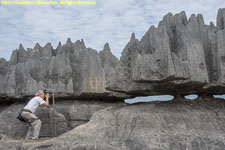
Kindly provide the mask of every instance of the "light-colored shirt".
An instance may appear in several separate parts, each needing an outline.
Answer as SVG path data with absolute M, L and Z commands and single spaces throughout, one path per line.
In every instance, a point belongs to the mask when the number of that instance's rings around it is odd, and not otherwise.
M 33 113 L 35 112 L 38 106 L 44 104 L 45 102 L 41 97 L 37 96 L 33 98 L 32 98 L 24 108 L 24 109 L 28 109 L 29 110 Z

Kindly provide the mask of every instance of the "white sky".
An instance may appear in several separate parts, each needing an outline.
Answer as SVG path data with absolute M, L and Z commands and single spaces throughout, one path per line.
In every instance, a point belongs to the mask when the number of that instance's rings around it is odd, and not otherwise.
M 22 43 L 25 49 L 34 47 L 35 43 L 39 42 L 42 47 L 48 42 L 52 43 L 52 44 L 55 49 L 59 41 L 61 41 L 63 45 L 69 36 L 73 42 L 82 38 L 83 38 L 86 46 L 98 50 L 102 50 L 105 43 L 108 42 L 113 54 L 119 58 L 123 49 L 130 38 L 133 31 L 139 40 L 149 28 L 152 25 L 157 26 L 159 22 L 168 12 L 172 12 L 173 14 L 185 11 L 188 17 L 192 14 L 202 13 L 207 24 L 212 20 L 216 25 L 216 15 L 219 8 L 225 7 L 225 0 L 185 0 L 187 1 L 179 0 L 101 0 L 96 0 L 96 5 L 70 5 L 72 6 L 64 5 L 0 5 L 0 58 L 2 57 L 8 60 L 10 57 L 13 50 L 18 48 L 20 43 Z

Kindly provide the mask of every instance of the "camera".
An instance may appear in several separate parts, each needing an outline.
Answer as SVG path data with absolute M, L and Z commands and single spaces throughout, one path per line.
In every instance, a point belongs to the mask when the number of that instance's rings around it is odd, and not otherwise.
M 45 89 L 44 91 L 43 89 L 45 96 L 48 92 L 50 97 L 52 95 L 52 91 L 50 90 Z

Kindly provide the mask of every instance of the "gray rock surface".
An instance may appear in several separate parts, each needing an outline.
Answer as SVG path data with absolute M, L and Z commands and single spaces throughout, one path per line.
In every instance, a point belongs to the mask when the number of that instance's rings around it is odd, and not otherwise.
M 105 89 L 106 79 L 109 78 L 109 72 L 114 69 L 119 60 L 112 54 L 108 42 L 99 54 L 96 50 L 86 47 L 83 40 L 79 40 L 74 43 L 73 44 L 69 38 L 66 43 L 67 44 L 61 45 L 61 41 L 55 50 L 48 42 L 43 48 L 37 43 L 34 48 L 25 50 L 21 43 L 18 50 L 14 50 L 9 61 L 2 58 L 0 60 L 0 97 L 1 101 L 18 100 L 26 97 L 33 96 L 38 89 L 55 89 L 56 98 L 61 99 L 93 99 L 116 100 L 122 100 L 130 96 L 123 94 L 118 94 L 114 92 L 111 92 Z
M 56 138 L 53 138 L 45 141 L 32 143 L 23 143 L 20 147 L 23 149 L 40 149 L 45 148 L 45 150 L 74 149 L 72 150 L 88 149 L 109 150 L 133 150 L 137 149 L 148 150 L 204 150 L 209 149 L 224 150 L 225 144 L 225 129 L 224 125 L 225 121 L 225 104 L 224 100 L 218 99 L 204 99 L 200 98 L 196 100 L 183 100 L 163 102 L 154 102 L 138 104 L 123 107 L 119 106 L 106 108 L 95 113 L 94 114 L 89 122 L 78 127 Z
M 223 29 L 225 28 L 225 8 L 221 9 L 221 7 L 218 11 L 217 20 L 217 27 L 222 30 Z
M 184 11 L 174 15 L 168 13 L 159 24 L 157 28 L 152 25 L 140 41 L 135 38 L 134 34 L 132 34 L 130 41 L 125 47 L 119 62 L 115 70 L 111 73 L 111 77 L 107 85 L 107 89 L 136 95 L 158 95 L 162 94 L 181 95 L 192 94 L 194 93 L 202 95 L 207 94 L 224 94 L 225 86 L 225 31 L 224 27 L 225 13 L 225 9 L 219 9 L 217 17 L 217 26 L 214 26 L 212 22 L 210 25 L 205 25 L 202 14 L 192 15 L 188 20 Z
M 12 100 L 27 97 L 33 95 L 37 89 L 55 89 L 57 98 L 62 99 L 91 99 L 114 100 L 122 100 L 131 96 L 125 95 L 127 94 L 135 96 L 168 94 L 175 95 L 184 95 L 193 93 L 203 95 L 224 94 L 225 86 L 225 29 L 224 27 L 225 9 L 218 9 L 217 22 L 217 27 L 211 21 L 210 25 L 205 25 L 202 14 L 192 15 L 188 20 L 184 11 L 178 14 L 168 13 L 159 24 L 157 28 L 152 25 L 140 41 L 136 39 L 133 33 L 130 40 L 124 49 L 120 61 L 111 53 L 108 42 L 106 43 L 103 50 L 99 54 L 96 50 L 86 47 L 83 40 L 78 40 L 73 44 L 69 38 L 63 46 L 60 41 L 56 49 L 54 49 L 49 42 L 43 48 L 37 43 L 34 48 L 25 50 L 21 43 L 18 49 L 13 51 L 10 61 L 0 58 L 0 96 L 1 100 Z M 123 94 L 115 93 L 122 92 Z
M 122 103 L 107 103 L 99 101 L 76 101 L 71 100 L 67 101 L 60 101 L 56 103 L 56 109 L 55 116 L 54 118 L 53 112 L 53 108 L 38 108 L 35 114 L 39 117 L 42 122 L 42 125 L 39 137 L 51 137 L 54 135 L 53 124 L 53 119 L 55 120 L 56 124 L 56 134 L 57 136 L 70 130 L 82 124 L 84 124 L 88 122 L 93 114 L 94 113 L 100 110 L 110 106 L 116 106 L 125 105 Z M 24 104 L 23 104 L 16 103 L 8 106 L 4 106 L 4 107 L 5 108 L 0 111 L 0 133 L 1 133 L 8 136 L 12 138 L 24 138 L 26 134 L 29 126 L 15 118 L 19 115 L 18 114 L 24 106 Z
M 0 149 L 3 150 L 17 150 L 25 148 L 23 146 L 23 141 L 21 140 L 14 140 L 5 135 L 2 135 L 2 139 L 0 141 Z

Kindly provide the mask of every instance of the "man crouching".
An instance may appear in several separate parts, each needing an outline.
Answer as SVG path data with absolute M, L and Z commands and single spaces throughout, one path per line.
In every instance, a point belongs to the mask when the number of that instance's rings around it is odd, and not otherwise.
M 39 90 L 35 95 L 35 97 L 30 100 L 24 108 L 21 113 L 22 118 L 26 120 L 29 125 L 29 130 L 28 128 L 27 134 L 25 140 L 37 140 L 38 138 L 41 127 L 41 120 L 34 114 L 38 106 L 42 107 L 46 106 L 47 108 L 49 105 L 49 97 L 50 97 L 48 93 L 47 92 L 46 96 L 43 90 Z M 46 97 L 46 101 L 42 100 L 45 98 L 43 97 Z

